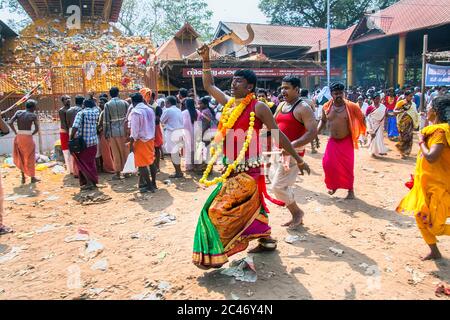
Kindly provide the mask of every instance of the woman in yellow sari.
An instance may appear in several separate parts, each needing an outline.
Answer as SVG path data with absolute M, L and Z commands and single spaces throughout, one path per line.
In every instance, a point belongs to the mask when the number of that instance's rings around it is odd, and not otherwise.
M 399 141 L 396 145 L 397 148 L 400 152 L 403 159 L 406 159 L 410 154 L 412 150 L 414 129 L 418 128 L 419 124 L 419 115 L 418 115 L 415 103 L 413 101 L 413 92 L 407 91 L 405 94 L 405 99 L 398 102 L 394 110 L 394 114 L 397 115 L 397 123 L 399 134 L 400 134 Z
M 437 245 L 437 241 L 436 236 L 446 235 L 450 235 L 450 225 L 445 223 L 450 216 L 450 95 L 447 95 L 433 99 L 432 106 L 427 115 L 430 122 L 435 124 L 425 128 L 421 131 L 420 138 L 420 151 L 418 155 L 414 180 L 414 185 L 411 191 L 401 202 L 397 209 L 398 213 L 409 215 L 413 214 L 424 239 L 431 249 L 431 253 L 422 259 L 425 260 L 434 260 L 442 257 Z

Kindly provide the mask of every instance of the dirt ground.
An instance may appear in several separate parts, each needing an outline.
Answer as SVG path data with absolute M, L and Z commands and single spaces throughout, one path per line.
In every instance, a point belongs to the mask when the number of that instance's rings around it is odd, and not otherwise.
M 201 271 L 191 263 L 193 238 L 200 209 L 211 191 L 198 186 L 198 177 L 179 180 L 167 185 L 163 183 L 173 171 L 169 161 L 163 162 L 159 182 L 159 191 L 152 195 L 140 195 L 137 191 L 135 178 L 117 182 L 111 180 L 111 175 L 101 175 L 101 191 L 80 194 L 77 181 L 68 176 L 54 174 L 49 170 L 38 174 L 42 181 L 33 188 L 29 185 L 20 186 L 18 169 L 2 169 L 6 200 L 5 223 L 14 228 L 15 233 L 0 237 L 0 299 L 140 299 L 144 298 L 175 299 L 411 299 L 449 299 L 435 297 L 435 288 L 442 281 L 450 281 L 450 239 L 441 238 L 439 245 L 445 258 L 440 262 L 421 262 L 418 256 L 428 252 L 413 219 L 396 214 L 393 210 L 407 191 L 404 185 L 413 171 L 417 146 L 410 160 L 401 160 L 392 143 L 387 141 L 391 150 L 386 160 L 371 159 L 366 148 L 356 152 L 356 200 L 342 200 L 346 192 L 340 191 L 333 197 L 328 195 L 324 184 L 321 164 L 326 138 L 321 137 L 322 145 L 319 154 L 305 156 L 313 171 L 310 177 L 299 177 L 295 191 L 297 201 L 306 212 L 305 227 L 298 231 L 289 231 L 280 226 L 290 218 L 287 210 L 270 204 L 273 236 L 279 240 L 277 252 L 253 255 L 258 278 L 254 283 L 242 282 L 216 271 Z M 66 242 L 67 237 L 75 236 L 79 229 L 103 245 L 103 250 L 90 256 L 85 252 L 86 241 Z M 177 218 L 169 224 L 154 226 L 164 212 Z M 302 240 L 289 245 L 283 240 L 290 235 L 299 235 Z M 106 270 L 92 270 L 92 265 L 107 262 Z M 249 254 L 245 252 L 232 257 L 231 261 L 244 258 Z M 335 248 L 345 251 L 339 257 L 329 249 Z M 16 195 L 30 196 L 22 199 Z

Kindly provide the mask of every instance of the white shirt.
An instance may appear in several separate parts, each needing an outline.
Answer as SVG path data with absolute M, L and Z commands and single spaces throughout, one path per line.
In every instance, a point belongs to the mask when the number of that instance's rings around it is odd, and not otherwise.
M 164 129 L 166 129 L 172 131 L 179 129 L 183 129 L 184 128 L 183 123 L 182 111 L 178 108 L 175 106 L 171 106 L 173 107 L 167 108 L 164 110 L 160 120 L 163 125 L 164 125 Z

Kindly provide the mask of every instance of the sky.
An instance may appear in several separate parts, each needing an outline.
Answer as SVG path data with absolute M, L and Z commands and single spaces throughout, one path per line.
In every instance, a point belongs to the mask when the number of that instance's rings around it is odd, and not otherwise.
M 234 22 L 268 23 L 268 20 L 258 7 L 259 0 L 207 0 L 209 8 L 213 13 L 211 24 L 214 29 L 219 25 L 219 21 Z
M 268 23 L 268 20 L 258 7 L 259 0 L 206 0 L 211 11 L 213 11 L 213 16 L 210 23 L 214 30 L 218 27 L 219 21 L 234 22 Z M 8 20 L 8 18 L 15 18 L 4 10 L 0 10 L 0 20 Z

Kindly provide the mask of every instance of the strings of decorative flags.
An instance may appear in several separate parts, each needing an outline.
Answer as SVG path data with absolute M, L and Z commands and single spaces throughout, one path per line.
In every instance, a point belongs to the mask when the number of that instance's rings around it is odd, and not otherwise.
M 5 114 L 10 111 L 24 103 L 31 98 L 32 95 L 47 82 L 50 78 L 51 73 L 52 72 L 48 71 L 45 77 L 34 87 L 28 92 L 20 99 L 10 107 L 7 109 L 1 112 L 1 115 Z

